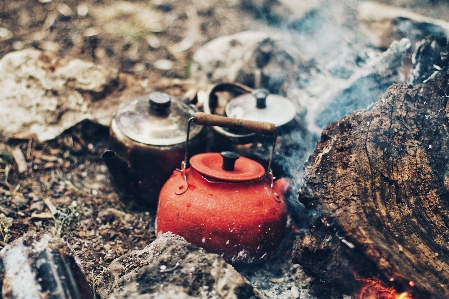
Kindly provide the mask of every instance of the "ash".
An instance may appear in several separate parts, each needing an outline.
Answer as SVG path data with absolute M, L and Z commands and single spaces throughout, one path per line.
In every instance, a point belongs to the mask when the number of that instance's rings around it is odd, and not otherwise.
M 245 277 L 248 281 L 268 298 L 285 299 L 299 298 L 304 299 L 313 299 L 317 298 L 309 294 L 312 279 L 306 275 L 299 264 L 294 264 L 291 259 L 292 245 L 298 235 L 292 228 L 287 234 L 281 250 L 275 258 L 261 264 L 246 266 L 233 266 L 237 271 Z M 287 221 L 290 225 L 291 220 Z
M 311 279 L 304 273 L 299 264 L 293 264 L 291 260 L 282 256 L 276 258 L 260 265 L 249 267 L 235 268 L 253 285 L 268 298 L 287 299 L 295 298 L 308 299 L 317 298 L 309 294 L 309 286 Z

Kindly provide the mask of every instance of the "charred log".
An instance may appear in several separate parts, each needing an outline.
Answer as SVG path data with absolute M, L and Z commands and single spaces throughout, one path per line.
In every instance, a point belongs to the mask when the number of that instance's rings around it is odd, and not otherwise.
M 18 239 L 0 251 L 0 298 L 8 299 L 11 298 L 18 299 L 22 298 L 37 299 L 43 298 L 62 299 L 89 299 L 93 298 L 92 292 L 83 271 L 72 250 L 65 241 L 59 238 L 48 235 L 29 234 Z
M 330 291 L 337 286 L 340 290 L 351 291 L 357 288 L 357 277 L 377 277 L 387 282 L 394 281 L 397 287 L 412 294 L 414 298 L 449 298 L 449 129 L 448 125 L 449 71 L 447 67 L 427 80 L 427 84 L 414 86 L 404 84 L 392 85 L 371 111 L 358 111 L 326 127 L 314 153 L 310 158 L 306 167 L 305 183 L 301 189 L 299 199 L 307 206 L 317 208 L 322 214 L 321 221 L 295 242 L 294 260 L 304 265 L 305 271 L 326 283 Z

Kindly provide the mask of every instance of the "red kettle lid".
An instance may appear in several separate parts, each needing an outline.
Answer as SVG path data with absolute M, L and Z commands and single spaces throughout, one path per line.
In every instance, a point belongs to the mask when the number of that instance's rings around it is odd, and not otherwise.
M 262 178 L 266 172 L 263 166 L 257 162 L 248 158 L 240 157 L 237 153 L 229 152 L 223 152 L 219 153 L 208 153 L 198 154 L 190 158 L 190 163 L 191 167 L 201 174 L 208 177 L 224 181 L 235 182 L 244 182 L 256 180 Z

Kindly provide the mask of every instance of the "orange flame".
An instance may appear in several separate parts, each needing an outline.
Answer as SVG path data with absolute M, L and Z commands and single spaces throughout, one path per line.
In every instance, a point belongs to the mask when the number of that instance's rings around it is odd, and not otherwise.
M 364 281 L 365 285 L 363 286 L 357 299 L 413 299 L 409 293 L 405 292 L 398 294 L 393 287 L 386 287 L 382 285 L 380 281 L 373 279 L 364 279 L 360 278 L 359 280 Z

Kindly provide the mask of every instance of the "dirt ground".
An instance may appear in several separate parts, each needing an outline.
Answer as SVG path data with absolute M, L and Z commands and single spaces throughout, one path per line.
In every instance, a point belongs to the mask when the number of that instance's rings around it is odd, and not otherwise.
M 112 260 L 134 249 L 141 249 L 155 239 L 154 230 L 154 215 L 120 199 L 110 180 L 107 169 L 99 157 L 107 146 L 109 129 L 86 121 L 69 130 L 55 140 L 39 144 L 33 137 L 23 140 L 0 140 L 0 248 L 30 231 L 47 232 L 65 238 L 73 247 L 82 263 L 93 289 L 101 273 Z M 231 1 L 192 1 L 185 5 L 183 1 L 129 1 L 126 6 L 120 1 L 94 0 L 80 1 L 22 0 L 20 1 L 0 1 L 0 58 L 10 52 L 31 47 L 51 52 L 65 58 L 79 58 L 135 75 L 148 78 L 156 90 L 161 78 L 186 78 L 188 61 L 194 50 L 203 43 L 218 36 L 256 28 L 259 21 L 249 21 L 249 14 L 242 19 L 242 11 Z M 20 175 L 12 155 L 13 148 L 20 148 L 26 158 L 27 170 Z M 108 27 L 113 19 L 116 26 Z M 58 213 L 50 212 L 54 207 Z M 143 11 L 146 15 L 136 16 Z M 113 11 L 120 11 L 118 17 Z M 151 24 L 146 26 L 144 20 Z
M 184 1 L 169 0 L 129 1 L 125 3 L 113 0 L 18 0 L 0 2 L 0 58 L 10 52 L 30 47 L 53 52 L 64 58 L 78 58 L 96 63 L 138 76 L 147 77 L 156 88 L 161 78 L 187 78 L 189 61 L 195 50 L 204 43 L 216 37 L 246 30 L 262 29 L 270 27 L 258 13 L 242 6 L 238 0 Z M 111 184 L 106 167 L 99 158 L 107 146 L 108 129 L 90 122 L 83 122 L 51 141 L 39 144 L 34 138 L 15 140 L 0 139 L 0 248 L 30 231 L 46 232 L 63 237 L 73 246 L 85 269 L 89 281 L 94 288 L 99 276 L 112 260 L 134 249 L 141 249 L 155 239 L 154 230 L 154 215 L 122 200 Z M 20 148 L 26 158 L 27 170 L 20 174 L 11 154 L 15 148 Z M 423 7 L 416 7 L 417 12 L 424 12 Z
M 31 230 L 48 231 L 66 238 L 78 253 L 88 273 L 92 273 L 92 279 L 112 260 L 130 250 L 143 247 L 154 239 L 154 217 L 145 211 L 130 210 L 119 199 L 109 180 L 107 170 L 99 157 L 107 146 L 108 129 L 91 123 L 83 123 L 70 130 L 55 140 L 42 144 L 33 139 L 25 140 L 0 140 L 0 208 L 2 213 L 14 220 L 1 219 L 1 244 L 8 243 Z M 195 46 L 218 36 L 249 29 L 241 18 L 240 11 L 233 10 L 230 2 L 211 1 L 204 3 L 192 1 L 184 5 L 176 1 L 157 1 L 143 2 L 131 1 L 135 5 L 145 5 L 148 9 L 148 22 L 159 18 L 161 24 L 152 27 L 135 28 L 134 32 L 125 33 L 129 28 L 106 29 L 107 17 L 98 15 L 99 10 L 115 7 L 120 2 L 95 0 L 81 1 L 72 0 L 66 1 L 25 0 L 21 1 L 1 1 L 0 6 L 1 27 L 11 31 L 4 34 L 0 49 L 0 57 L 10 52 L 30 47 L 53 52 L 62 57 L 78 58 L 115 68 L 125 72 L 148 77 L 156 90 L 160 77 L 185 78 L 188 60 Z M 17 166 L 11 155 L 11 148 L 20 147 L 27 160 L 28 170 L 20 175 L 17 171 Z M 194 37 L 193 43 L 175 58 L 169 49 L 186 38 L 186 33 Z M 132 23 L 130 14 L 137 14 L 140 6 L 129 5 L 118 19 Z M 45 199 L 50 199 L 58 211 L 55 217 L 48 215 L 49 207 L 44 203 Z M 173 61 L 171 68 L 164 66 L 164 62 Z

